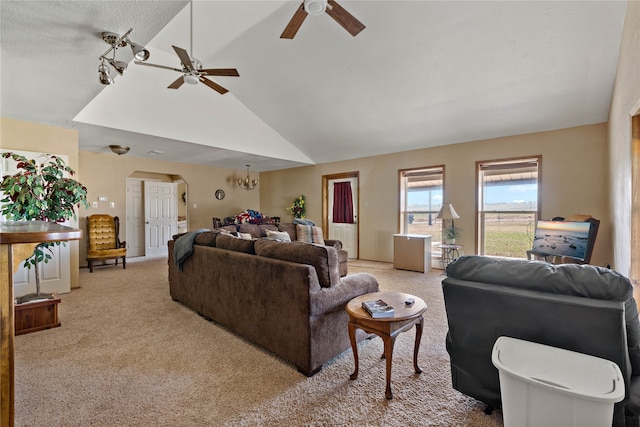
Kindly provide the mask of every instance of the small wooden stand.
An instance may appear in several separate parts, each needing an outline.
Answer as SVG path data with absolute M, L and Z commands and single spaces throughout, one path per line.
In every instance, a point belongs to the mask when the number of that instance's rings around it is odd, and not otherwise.
M 49 299 L 45 301 L 29 302 L 14 306 L 15 312 L 15 335 L 19 335 L 61 326 L 58 316 L 58 305 L 62 300 L 55 294 L 53 299 Z

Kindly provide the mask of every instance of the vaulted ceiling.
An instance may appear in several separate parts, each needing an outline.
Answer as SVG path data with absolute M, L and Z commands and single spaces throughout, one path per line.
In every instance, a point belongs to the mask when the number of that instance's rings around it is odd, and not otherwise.
M 110 143 L 132 146 L 129 155 L 233 168 L 251 164 L 252 170 L 265 171 L 476 140 L 604 122 L 608 116 L 626 7 L 626 1 L 337 1 L 367 27 L 354 38 L 327 15 L 307 17 L 293 41 L 279 38 L 301 1 L 90 1 L 4 1 L 0 2 L 0 116 L 78 129 L 81 150 L 108 152 Z M 221 95 L 202 84 L 166 89 L 180 74 L 175 71 L 134 65 L 130 49 L 119 49 L 116 58 L 129 63 L 127 71 L 108 87 L 98 83 L 98 58 L 109 46 L 100 38 L 103 30 L 122 34 L 132 27 L 131 39 L 149 48 L 151 63 L 180 68 L 172 45 L 185 48 L 207 68 L 237 68 L 241 77 L 214 77 L 229 93 Z

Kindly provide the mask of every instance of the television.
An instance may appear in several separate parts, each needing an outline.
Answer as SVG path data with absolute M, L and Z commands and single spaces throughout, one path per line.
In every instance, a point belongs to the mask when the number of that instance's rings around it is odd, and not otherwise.
M 589 262 L 597 230 L 597 226 L 592 222 L 584 221 L 586 222 L 537 220 L 533 244 L 532 253 L 541 256 L 551 256 L 566 257 L 577 260 L 581 262 Z

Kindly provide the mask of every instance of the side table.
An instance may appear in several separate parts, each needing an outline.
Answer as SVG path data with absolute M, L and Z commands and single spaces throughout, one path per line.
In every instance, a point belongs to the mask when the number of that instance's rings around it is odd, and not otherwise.
M 382 338 L 384 345 L 384 357 L 386 361 L 386 386 L 385 395 L 386 399 L 392 399 L 391 380 L 391 372 L 393 349 L 397 335 L 411 329 L 415 324 L 416 328 L 416 334 L 413 358 L 415 372 L 419 374 L 423 371 L 418 365 L 417 359 L 424 323 L 423 315 L 428 305 L 420 298 L 409 294 L 397 292 L 376 292 L 359 296 L 349 301 L 346 307 L 350 319 L 348 325 L 350 339 L 354 356 L 355 369 L 349 378 L 353 380 L 357 379 L 359 368 L 359 363 L 356 339 L 356 329 L 361 329 L 366 332 L 376 334 Z M 394 316 L 385 318 L 372 318 L 362 307 L 362 301 L 373 301 L 381 299 L 394 308 Z M 404 303 L 411 297 L 415 302 L 409 306 Z
M 439 246 L 441 253 L 441 257 L 440 264 L 442 269 L 445 270 L 449 263 L 450 263 L 459 256 L 459 251 L 462 247 L 461 245 L 449 244 L 443 244 Z

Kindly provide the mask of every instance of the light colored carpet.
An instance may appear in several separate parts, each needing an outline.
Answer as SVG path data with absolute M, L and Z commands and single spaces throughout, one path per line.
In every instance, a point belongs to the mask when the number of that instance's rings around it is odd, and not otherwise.
M 81 288 L 64 295 L 59 309 L 62 327 L 16 337 L 16 380 L 15 405 L 17 426 L 401 426 L 502 426 L 501 414 L 495 411 L 490 417 L 483 413 L 484 405 L 452 389 L 448 357 L 444 340 L 447 327 L 440 284 L 442 277 L 437 270 L 429 274 L 395 270 L 385 263 L 351 263 L 350 272 L 369 271 L 379 279 L 381 290 L 396 290 L 415 294 L 429 303 L 418 362 L 425 372 L 419 375 L 413 373 L 412 357 L 415 329 L 400 335 L 396 340 L 392 373 L 393 400 L 384 399 L 385 363 L 380 357 L 383 349 L 379 337 L 360 344 L 360 372 L 357 381 L 348 380 L 353 368 L 353 353 L 349 349 L 331 361 L 315 376 L 308 379 L 291 366 L 175 302 L 169 297 L 166 259 L 127 263 L 127 270 L 111 267 L 80 271 Z

